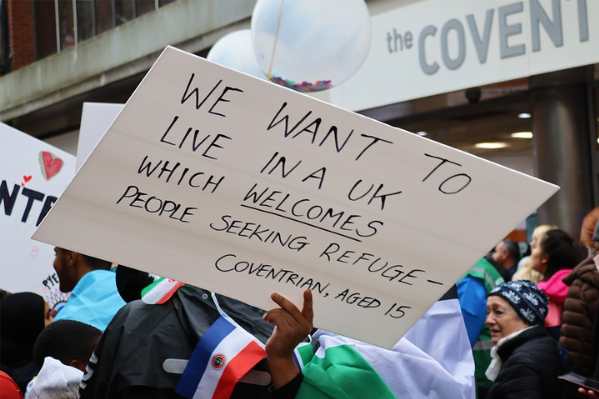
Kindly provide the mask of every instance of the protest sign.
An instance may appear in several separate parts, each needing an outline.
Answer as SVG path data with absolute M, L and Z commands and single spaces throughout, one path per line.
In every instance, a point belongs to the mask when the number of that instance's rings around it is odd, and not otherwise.
M 123 104 L 95 103 L 84 103 L 83 106 L 81 122 L 77 150 L 77 155 L 76 170 L 78 171 L 96 145 L 103 136 L 123 107 Z
M 60 292 L 57 276 L 53 268 L 54 255 L 53 246 L 30 239 L 32 234 L 66 187 L 74 175 L 75 157 L 63 151 L 5 124 L 0 123 L 0 255 L 0 288 L 12 292 L 30 291 L 43 295 L 51 307 L 59 310 L 70 296 Z
M 205 288 L 269 310 L 274 305 L 268 295 L 274 290 L 301 304 L 302 289 L 311 288 L 315 298 L 315 326 L 390 348 L 418 318 L 491 248 L 557 190 L 555 186 L 432 141 L 333 106 L 282 87 L 229 69 L 171 47 L 166 48 L 34 235 L 35 239 Z

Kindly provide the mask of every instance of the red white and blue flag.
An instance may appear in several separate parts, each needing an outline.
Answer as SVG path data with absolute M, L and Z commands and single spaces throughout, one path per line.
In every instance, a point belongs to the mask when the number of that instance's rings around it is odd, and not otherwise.
M 242 328 L 233 324 L 222 316 L 202 335 L 181 378 L 175 391 L 189 399 L 211 398 L 216 399 L 228 399 L 231 395 L 237 382 L 265 356 L 265 351 L 262 345 L 250 334 Z

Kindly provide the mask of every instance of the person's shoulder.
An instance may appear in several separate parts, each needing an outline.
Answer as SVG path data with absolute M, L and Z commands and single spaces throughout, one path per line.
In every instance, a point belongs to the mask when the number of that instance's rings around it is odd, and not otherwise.
M 520 345 L 516 348 L 512 354 L 513 360 L 518 360 L 524 362 L 534 362 L 535 364 L 539 362 L 539 358 L 548 360 L 560 358 L 559 347 L 558 343 L 554 338 L 549 335 L 543 326 L 537 326 L 523 333 L 520 340 Z
M 119 310 L 114 316 L 113 321 L 118 321 L 123 323 L 128 320 L 130 325 L 131 323 L 142 325 L 149 320 L 162 317 L 172 311 L 172 302 L 168 302 L 160 305 L 153 305 L 144 303 L 142 300 L 135 300 L 128 303 Z
M 484 283 L 482 279 L 471 275 L 467 275 L 456 284 L 459 296 L 466 294 L 476 294 L 482 291 L 486 298 L 486 291 Z
M 92 270 L 85 274 L 80 279 L 77 283 L 73 291 L 79 291 L 86 290 L 92 288 L 97 288 L 98 284 L 110 284 L 114 283 L 116 289 L 116 275 L 114 272 L 106 270 Z
M 109 270 L 97 269 L 98 270 L 93 270 L 87 273 L 83 276 L 85 277 L 96 280 L 100 281 L 101 280 L 115 280 L 116 282 L 116 273 L 113 271 Z
M 563 282 L 569 285 L 577 284 L 580 285 L 586 283 L 598 288 L 599 288 L 599 272 L 591 257 L 589 257 L 582 262 L 574 268 L 570 274 L 563 279 Z
M 557 341 L 548 335 L 547 337 L 538 337 L 525 343 L 513 353 L 511 357 L 507 359 L 502 368 L 505 368 L 513 378 L 524 379 L 528 378 L 539 379 L 544 383 L 555 387 L 557 380 L 557 376 L 566 371 L 566 361 L 562 356 Z
M 135 300 L 127 304 L 118 310 L 104 331 L 103 338 L 111 340 L 111 342 L 120 342 L 123 337 L 138 337 L 144 335 L 158 327 L 167 317 L 169 313 L 173 313 L 171 304 L 155 305 L 149 305 L 140 300 Z

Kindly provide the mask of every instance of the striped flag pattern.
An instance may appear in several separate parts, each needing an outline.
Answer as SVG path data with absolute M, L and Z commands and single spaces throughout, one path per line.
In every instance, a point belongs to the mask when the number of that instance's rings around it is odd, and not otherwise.
M 237 382 L 265 356 L 265 350 L 255 339 L 252 335 L 240 327 L 233 324 L 221 316 L 203 335 L 197 345 L 175 391 L 181 395 L 189 399 L 211 398 L 216 399 L 229 399 Z
M 149 304 L 162 304 L 172 297 L 172 295 L 185 283 L 178 282 L 178 281 L 162 277 L 142 290 L 142 302 Z

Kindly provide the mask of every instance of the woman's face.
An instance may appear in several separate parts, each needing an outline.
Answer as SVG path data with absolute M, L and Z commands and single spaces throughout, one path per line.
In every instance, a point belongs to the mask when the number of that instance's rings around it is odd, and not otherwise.
M 496 295 L 491 295 L 487 301 L 487 314 L 486 323 L 488 324 L 491 334 L 492 342 L 496 344 L 501 339 L 513 333 L 529 327 L 529 326 L 525 321 L 520 318 L 512 306 L 504 299 Z
M 45 302 L 44 318 L 44 322 L 45 326 L 46 327 L 53 322 L 54 318 L 54 314 L 53 314 L 52 310 L 47 302 Z
M 530 245 L 531 249 L 531 251 L 535 249 L 538 245 L 539 241 L 537 237 L 533 235 Z

